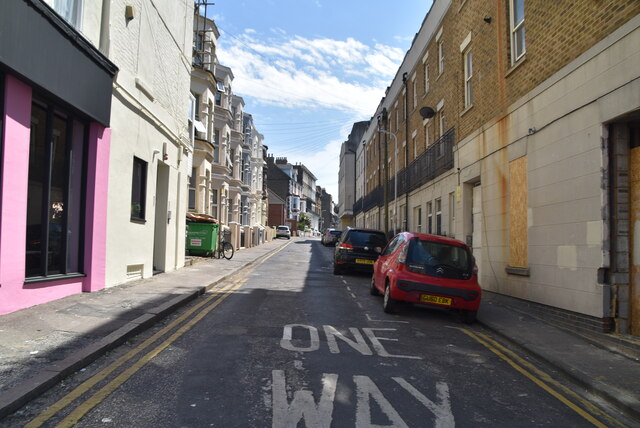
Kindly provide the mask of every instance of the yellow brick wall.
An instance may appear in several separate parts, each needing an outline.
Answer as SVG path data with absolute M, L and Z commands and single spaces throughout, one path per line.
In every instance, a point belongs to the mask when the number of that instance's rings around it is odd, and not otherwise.
M 408 163 L 414 160 L 412 133 L 417 130 L 416 140 L 418 155 L 424 151 L 425 129 L 419 109 L 425 106 L 435 107 L 443 99 L 447 130 L 454 126 L 456 141 L 460 141 L 489 121 L 503 116 L 509 106 L 544 81 L 596 43 L 604 38 L 640 12 L 640 0 L 589 0 L 569 1 L 525 0 L 526 55 L 515 67 L 511 65 L 510 55 L 509 0 L 454 0 L 441 23 L 445 52 L 445 66 L 443 74 L 438 75 L 438 49 L 434 34 L 427 46 L 422 47 L 419 61 L 408 75 L 407 88 L 409 121 L 407 138 L 403 110 L 404 95 L 402 90 L 394 100 L 387 100 L 392 106 L 389 110 L 391 125 L 389 130 L 397 135 L 399 146 L 398 164 L 400 169 L 404 166 L 405 152 L 401 142 L 407 141 Z M 460 45 L 470 32 L 472 36 L 469 46 L 473 53 L 473 76 L 474 98 L 473 107 L 464 112 L 464 65 Z M 422 59 L 428 51 L 430 90 L 424 93 L 424 70 Z M 440 134 L 436 117 L 431 120 L 429 141 L 434 142 Z M 379 149 L 373 159 L 367 161 L 369 173 L 378 166 L 380 153 Z M 418 83 L 416 105 L 414 109 L 412 81 L 414 74 Z M 393 157 L 393 137 L 387 137 L 389 156 Z M 396 109 L 399 119 L 396 123 Z M 484 18 L 491 18 L 487 23 Z M 397 100 L 397 108 L 393 107 Z

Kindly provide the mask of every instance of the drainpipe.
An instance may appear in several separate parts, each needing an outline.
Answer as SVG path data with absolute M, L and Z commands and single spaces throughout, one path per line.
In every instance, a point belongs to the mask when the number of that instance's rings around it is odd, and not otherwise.
M 385 236 L 389 236 L 388 201 L 388 186 L 389 174 L 387 166 L 388 150 L 387 137 L 387 133 L 382 133 L 384 136 L 384 159 L 379 155 L 380 162 L 379 162 L 381 169 L 384 162 L 384 178 L 383 182 L 384 202 L 384 228 Z M 382 128 L 387 129 L 387 123 L 388 117 L 386 107 L 382 111 L 381 115 L 378 116 L 378 126 L 379 130 Z M 378 132 L 378 142 L 380 147 L 381 139 L 380 132 Z M 379 150 L 379 154 L 383 151 Z
M 409 120 L 408 89 L 407 84 L 408 78 L 408 74 L 406 71 L 403 75 L 403 81 L 405 92 L 405 157 L 404 161 L 405 179 L 405 209 L 404 220 L 401 228 L 405 231 L 408 230 L 408 197 L 409 193 L 408 184 L 408 172 L 407 170 L 408 166 L 409 144 L 408 145 L 409 137 Z
M 110 6 L 111 0 L 103 0 L 102 3 L 100 31 L 99 49 L 101 53 L 108 57 L 109 55 L 109 42 L 110 10 Z

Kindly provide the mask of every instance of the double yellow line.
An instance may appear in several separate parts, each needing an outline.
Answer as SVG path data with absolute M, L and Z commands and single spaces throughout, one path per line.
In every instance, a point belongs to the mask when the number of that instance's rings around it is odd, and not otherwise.
M 485 334 L 479 333 L 475 333 L 465 329 L 459 329 L 463 332 L 490 350 L 510 365 L 517 371 L 523 375 L 595 426 L 604 428 L 609 427 L 624 427 L 626 426 L 601 410 L 596 406 L 556 380 L 552 378 L 549 374 L 541 370 Z M 600 420 L 606 421 L 606 423 L 601 422 Z
M 86 381 L 51 406 L 27 424 L 24 428 L 36 428 L 41 426 L 58 413 L 69 406 L 129 361 L 144 351 L 175 328 L 195 314 L 195 315 L 166 339 L 113 379 L 84 401 L 60 422 L 55 426 L 60 427 L 69 427 L 73 426 L 92 409 L 100 403 L 144 366 L 194 326 L 223 301 L 241 287 L 246 281 L 250 271 L 247 271 L 227 285 L 217 290 L 132 350 L 119 358 L 97 374 Z M 251 271 L 286 247 L 288 243 L 277 250 L 265 257 L 258 263 L 252 267 Z

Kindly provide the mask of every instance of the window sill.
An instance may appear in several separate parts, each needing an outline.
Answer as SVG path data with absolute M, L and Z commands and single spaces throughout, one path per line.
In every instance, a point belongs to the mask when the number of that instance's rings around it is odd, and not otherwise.
M 504 269 L 507 274 L 521 276 L 529 277 L 530 275 L 530 269 L 528 268 L 516 267 L 508 266 Z
M 146 220 L 142 218 L 131 217 L 130 220 L 133 223 L 142 224 L 146 224 Z
M 509 76 L 511 74 L 517 69 L 524 63 L 526 62 L 526 52 L 517 62 L 512 65 L 510 69 L 508 69 L 505 75 L 505 78 Z
M 462 111 L 459 116 L 461 117 L 463 116 L 475 106 L 472 104 L 471 104 Z
M 71 279 L 82 278 L 86 277 L 86 275 L 81 273 L 72 273 L 70 274 L 65 274 L 48 276 L 44 277 L 40 276 L 41 277 L 34 277 L 26 278 L 24 282 L 25 285 L 32 284 L 37 284 L 41 283 L 58 281 Z

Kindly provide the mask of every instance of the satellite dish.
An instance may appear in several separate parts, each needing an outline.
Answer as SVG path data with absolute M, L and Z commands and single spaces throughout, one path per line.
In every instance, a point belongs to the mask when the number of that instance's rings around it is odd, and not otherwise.
M 425 119 L 427 119 L 431 118 L 435 116 L 435 112 L 433 108 L 429 107 L 424 107 L 419 110 L 420 115 Z

